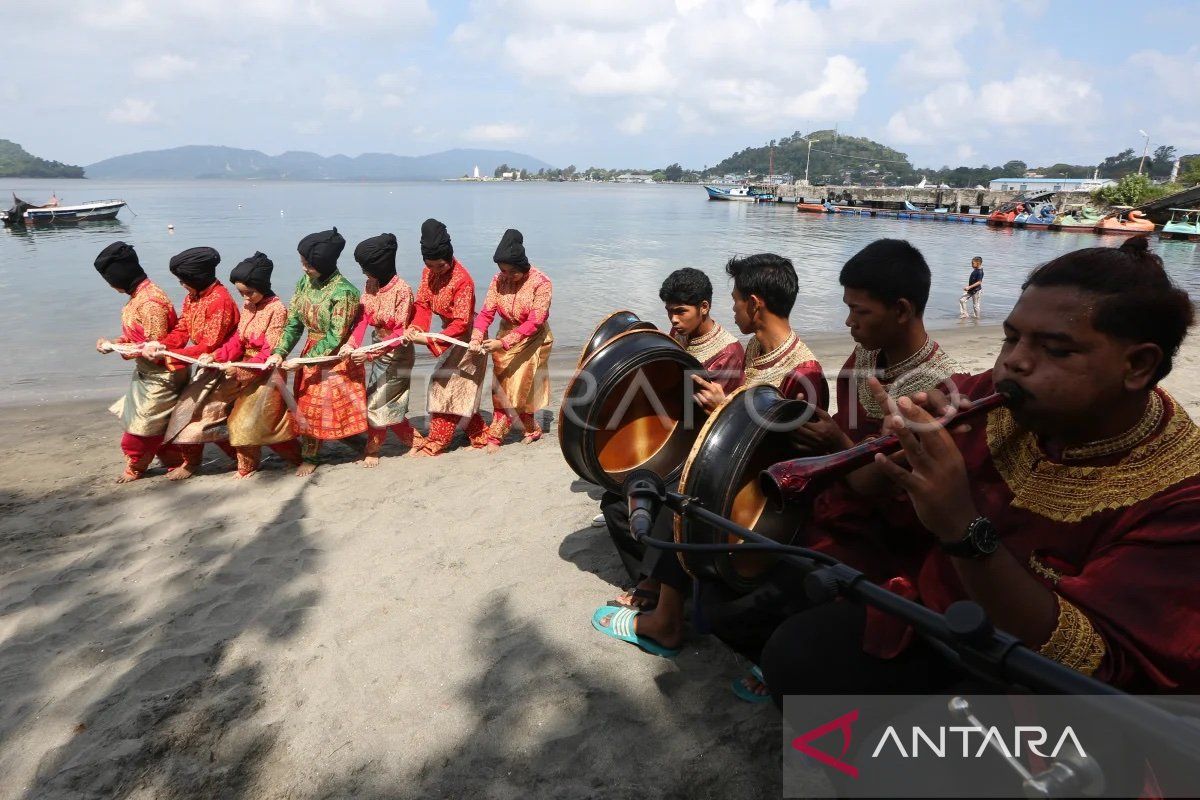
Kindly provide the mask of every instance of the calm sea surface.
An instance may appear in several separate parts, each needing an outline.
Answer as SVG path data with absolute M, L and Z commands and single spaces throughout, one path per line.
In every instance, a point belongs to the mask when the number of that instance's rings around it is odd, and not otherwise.
M 14 192 L 30 202 L 41 202 L 54 190 L 66 203 L 120 197 L 130 204 L 115 222 L 68 227 L 0 230 L 0 342 L 0 402 L 69 399 L 121 387 L 130 367 L 116 357 L 95 354 L 94 340 L 119 333 L 119 314 L 124 298 L 109 288 L 91 266 L 96 253 L 118 238 L 134 245 L 148 274 L 180 305 L 185 292 L 166 268 L 170 256 L 190 246 L 209 245 L 223 254 L 219 277 L 257 249 L 273 257 L 275 288 L 286 301 L 300 275 L 296 244 L 305 234 L 335 225 L 349 242 L 340 262 L 344 273 L 359 286 L 364 280 L 351 255 L 357 241 L 380 232 L 395 232 L 401 243 L 398 272 L 415 287 L 420 274 L 419 225 L 433 215 L 448 224 L 458 256 L 474 277 L 481 297 L 495 268 L 490 257 L 505 227 L 522 229 L 531 261 L 550 275 L 556 286 L 551 322 L 560 349 L 575 350 L 604 313 L 626 307 L 662 326 L 657 288 L 668 271 L 685 265 L 702 269 L 714 280 L 716 319 L 732 325 L 724 263 L 730 256 L 771 250 L 792 258 L 801 278 L 801 294 L 791 321 L 804 334 L 839 330 L 844 317 L 837 277 L 842 262 L 877 237 L 904 237 L 923 250 L 935 277 L 926 321 L 933 327 L 956 326 L 959 296 L 975 254 L 986 259 L 985 322 L 999 322 L 1014 301 L 1020 282 L 1030 268 L 1072 248 L 1119 243 L 1119 236 L 991 229 L 981 225 L 799 214 L 790 205 L 708 202 L 700 186 L 539 183 L 362 183 L 124 182 L 0 180 L 0 199 Z M 1198 244 L 1153 241 L 1172 275 L 1192 292 L 1200 291 Z

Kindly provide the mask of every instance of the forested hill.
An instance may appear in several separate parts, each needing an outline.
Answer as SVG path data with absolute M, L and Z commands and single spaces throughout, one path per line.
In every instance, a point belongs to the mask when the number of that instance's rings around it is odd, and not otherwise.
M 5 139 L 0 139 L 0 177 L 7 178 L 84 178 L 84 168 L 47 160 L 33 156 L 16 143 Z
M 813 141 L 809 177 L 813 183 L 842 183 L 847 177 L 854 184 L 870 184 L 881 180 L 890 183 L 906 183 L 917 175 L 906 154 L 864 137 L 841 135 L 832 130 L 818 130 L 805 136 L 798 132 L 762 147 L 747 148 L 727 158 L 708 171 L 720 174 L 739 173 L 767 174 L 773 152 L 775 174 L 790 173 L 798 179 L 804 177 L 809 140 Z

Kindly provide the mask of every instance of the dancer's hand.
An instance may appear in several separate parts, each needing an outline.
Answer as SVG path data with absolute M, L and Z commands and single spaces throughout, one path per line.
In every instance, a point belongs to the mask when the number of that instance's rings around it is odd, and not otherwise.
M 268 357 L 264 363 L 267 369 L 272 369 L 278 367 L 283 361 L 283 356 L 274 353 Z
M 210 353 L 205 353 L 198 357 L 197 360 L 200 366 L 207 366 L 213 364 L 215 361 L 214 356 Z
M 100 353 L 105 353 L 112 352 L 112 344 L 108 339 L 101 337 L 96 341 L 96 350 Z
M 290 371 L 296 369 L 298 365 L 291 359 L 282 362 L 281 367 L 284 371 Z
M 371 359 L 371 353 L 366 351 L 355 351 L 350 354 L 350 358 L 353 363 L 357 365 L 362 365 Z
M 480 347 L 483 352 L 490 353 L 504 349 L 503 343 L 497 339 L 487 339 L 480 343 Z
M 155 359 L 162 355 L 166 351 L 166 347 L 162 343 L 155 341 L 151 341 L 144 344 L 143 349 L 143 354 L 146 358 Z
M 411 327 L 405 334 L 406 340 L 412 343 L 421 344 L 428 344 L 428 339 L 423 331 Z

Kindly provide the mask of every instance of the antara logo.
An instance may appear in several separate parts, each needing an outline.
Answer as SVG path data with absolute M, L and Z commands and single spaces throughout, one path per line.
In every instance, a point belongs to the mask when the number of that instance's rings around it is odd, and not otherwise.
M 955 751 L 949 747 L 956 735 L 961 740 L 961 757 L 966 758 L 981 758 L 989 748 L 994 748 L 1007 757 L 1020 759 L 1025 751 L 1047 759 L 1057 758 L 1064 749 L 1086 759 L 1087 754 L 1072 728 L 1068 725 L 1058 737 L 1053 749 L 1047 752 L 1040 749 L 1051 739 L 1046 728 L 1039 726 L 1015 726 L 1009 740 L 996 726 L 939 726 L 933 735 L 919 726 L 912 726 L 908 749 L 894 725 L 888 725 L 870 755 L 873 760 L 890 748 L 903 758 L 934 757 L 938 758 L 955 757 Z M 793 739 L 791 745 L 797 751 L 852 778 L 859 778 L 858 768 L 844 760 L 851 744 L 852 726 L 859 718 L 859 710 L 855 709 Z M 836 757 L 813 746 L 812 742 L 838 730 L 842 735 L 841 753 Z M 973 736 L 978 736 L 978 747 L 971 746 Z
M 961 739 L 961 757 L 966 758 L 980 758 L 992 746 L 1006 757 L 1021 759 L 1023 754 L 1022 743 L 1028 748 L 1028 752 L 1043 758 L 1057 758 L 1067 743 L 1080 758 L 1088 757 L 1072 728 L 1068 726 L 1063 730 L 1052 750 L 1048 753 L 1038 749 L 1049 741 L 1049 732 L 1042 726 L 1015 726 L 1011 735 L 1011 748 L 1003 733 L 996 726 L 942 726 L 937 728 L 936 741 L 922 728 L 915 726 L 911 729 L 910 747 L 907 751 L 894 726 L 888 726 L 872 753 L 872 758 L 876 758 L 890 744 L 902 758 L 920 757 L 922 742 L 930 755 L 944 759 L 948 750 L 947 738 L 957 736 Z M 979 745 L 972 754 L 970 746 L 973 733 L 979 735 Z
M 796 737 L 792 742 L 792 748 L 829 767 L 836 769 L 853 778 L 858 778 L 859 773 L 856 767 L 841 760 L 848 752 L 851 741 L 851 726 L 858 718 L 860 710 L 856 709 L 846 714 Z M 842 747 L 840 756 L 836 758 L 811 746 L 810 742 L 836 730 L 840 730 L 842 734 Z

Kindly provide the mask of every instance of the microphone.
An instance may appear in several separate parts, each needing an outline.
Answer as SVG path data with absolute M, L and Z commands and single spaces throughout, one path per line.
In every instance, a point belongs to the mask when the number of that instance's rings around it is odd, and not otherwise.
M 649 537 L 655 520 L 665 496 L 665 484 L 657 473 L 647 469 L 636 469 L 629 473 L 622 486 L 622 492 L 627 499 L 629 516 L 629 528 L 632 538 L 636 541 Z

